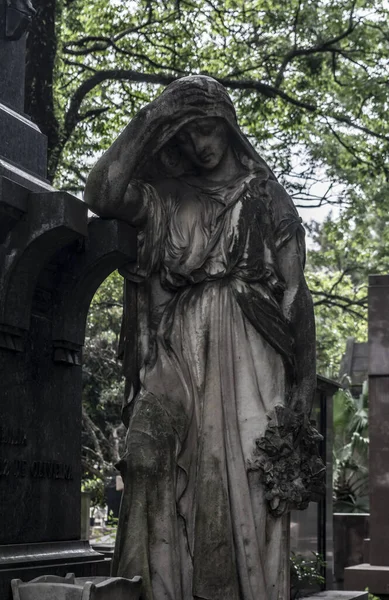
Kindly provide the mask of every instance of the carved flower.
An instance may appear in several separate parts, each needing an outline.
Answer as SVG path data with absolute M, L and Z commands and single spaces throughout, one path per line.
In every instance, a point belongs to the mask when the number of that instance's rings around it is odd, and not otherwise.
M 275 516 L 280 516 L 292 509 L 304 509 L 313 498 L 325 492 L 324 481 L 325 466 L 318 452 L 318 443 L 323 438 L 312 425 L 307 417 L 303 412 L 297 413 L 285 406 L 277 405 L 268 416 L 268 423 L 264 435 L 256 441 L 256 447 L 253 458 L 249 465 L 249 470 L 259 470 L 265 489 L 265 497 L 268 502 L 271 513 Z

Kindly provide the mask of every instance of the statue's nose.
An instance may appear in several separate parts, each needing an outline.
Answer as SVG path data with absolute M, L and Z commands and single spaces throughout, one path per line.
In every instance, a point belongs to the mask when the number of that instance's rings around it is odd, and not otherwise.
M 208 141 L 201 136 L 197 135 L 192 135 L 192 140 L 193 146 L 197 155 L 201 154 L 205 148 Z

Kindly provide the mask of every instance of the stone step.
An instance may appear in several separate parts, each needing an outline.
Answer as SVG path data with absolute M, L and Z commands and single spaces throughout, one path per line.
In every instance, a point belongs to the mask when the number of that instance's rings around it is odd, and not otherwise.
M 368 592 L 364 592 L 360 591 L 359 592 L 345 591 L 324 591 L 305 598 L 303 600 L 368 600 Z

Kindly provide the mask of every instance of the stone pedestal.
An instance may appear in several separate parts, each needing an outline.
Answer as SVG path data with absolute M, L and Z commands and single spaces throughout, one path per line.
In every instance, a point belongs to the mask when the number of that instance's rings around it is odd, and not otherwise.
M 389 275 L 384 276 L 370 276 L 369 281 L 369 430 L 370 440 L 369 463 L 370 493 L 370 523 L 369 564 L 362 564 L 345 569 L 345 589 L 364 589 L 368 587 L 373 594 L 389 594 L 389 518 L 388 514 L 389 498 Z

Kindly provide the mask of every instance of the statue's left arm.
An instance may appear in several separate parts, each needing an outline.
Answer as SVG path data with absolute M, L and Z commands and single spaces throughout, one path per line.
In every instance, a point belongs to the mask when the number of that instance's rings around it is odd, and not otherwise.
M 275 237 L 278 259 L 278 265 L 285 282 L 286 287 L 281 305 L 283 313 L 290 326 L 294 341 L 295 365 L 295 381 L 292 393 L 292 406 L 298 410 L 302 409 L 309 414 L 311 409 L 316 386 L 316 362 L 315 325 L 312 299 L 305 280 L 304 273 L 305 249 L 304 232 L 297 212 L 291 199 L 281 185 L 272 181 L 268 183 L 272 208 L 276 225 Z

